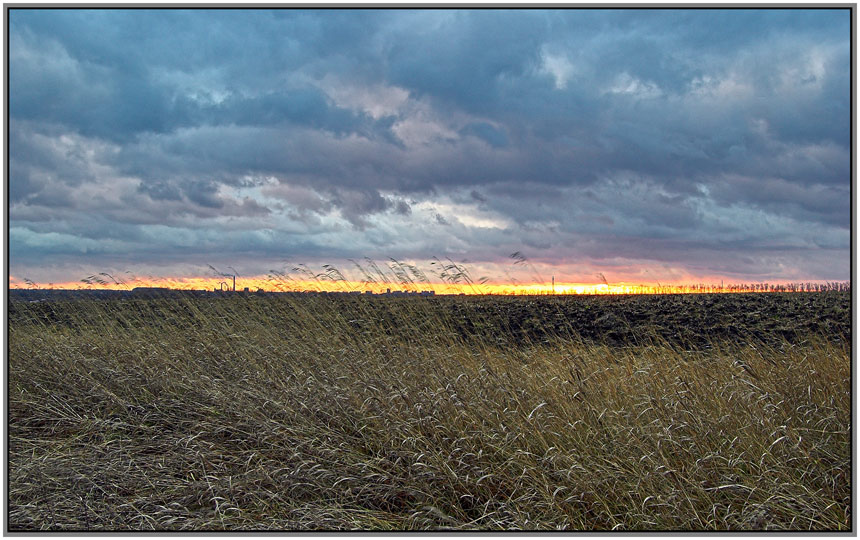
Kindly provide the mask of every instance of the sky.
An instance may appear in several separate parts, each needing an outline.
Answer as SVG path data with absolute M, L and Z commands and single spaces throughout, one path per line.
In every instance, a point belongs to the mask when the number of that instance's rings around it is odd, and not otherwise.
M 304 265 L 317 272 L 326 263 L 356 277 L 352 260 L 407 261 L 434 275 L 433 260 L 462 264 L 490 282 L 649 283 L 830 281 L 850 279 L 850 10 L 641 9 L 543 10 L 86 10 L 11 9 L 8 28 L 9 258 L 11 282 L 73 282 L 97 273 L 173 278 L 212 277 L 218 272 L 256 277 Z

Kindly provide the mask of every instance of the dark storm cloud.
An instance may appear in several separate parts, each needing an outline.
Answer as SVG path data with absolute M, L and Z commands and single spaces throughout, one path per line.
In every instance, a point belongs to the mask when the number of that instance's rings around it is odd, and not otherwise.
M 734 245 L 743 268 L 768 264 L 756 255 L 772 243 L 771 231 L 814 230 L 805 245 L 841 246 L 847 259 L 831 262 L 831 277 L 847 275 L 848 190 L 850 179 L 850 24 L 848 10 L 113 10 L 12 9 L 9 22 L 10 216 L 31 261 L 64 238 L 85 237 L 86 253 L 108 253 L 90 246 L 86 223 L 93 214 L 125 234 L 115 242 L 161 242 L 156 236 L 133 240 L 135 228 L 159 224 L 190 229 L 188 246 L 205 245 L 226 222 L 248 231 L 274 230 L 274 240 L 237 240 L 224 251 L 283 244 L 349 254 L 353 244 L 332 216 L 376 243 L 390 242 L 388 219 L 418 223 L 426 213 L 413 211 L 417 202 L 462 204 L 454 213 L 435 212 L 427 226 L 440 226 L 457 240 L 422 247 L 489 253 L 484 243 L 500 245 L 488 222 L 549 261 L 567 241 L 597 258 L 623 252 L 655 260 L 682 260 L 693 244 L 720 257 L 700 256 L 711 263 L 726 257 L 721 241 Z M 51 230 L 35 226 L 53 212 L 67 237 L 50 237 Z M 728 223 L 745 223 L 750 241 L 731 244 L 739 236 Z M 599 235 L 601 250 L 586 250 L 586 238 Z
M 741 202 L 759 207 L 775 214 L 791 215 L 806 221 L 815 221 L 847 229 L 850 225 L 850 194 L 848 186 L 830 186 L 818 184 L 808 185 L 789 182 L 780 178 L 771 178 L 729 177 L 724 182 L 716 183 L 711 193 L 715 201 L 722 204 L 730 204 Z
M 503 131 L 499 130 L 487 123 L 481 122 L 469 124 L 460 132 L 465 135 L 473 135 L 483 140 L 494 147 L 499 148 L 508 146 L 508 141 L 507 137 Z
M 358 227 L 363 228 L 367 225 L 363 218 L 365 215 L 382 212 L 392 207 L 393 203 L 388 199 L 382 196 L 376 190 L 363 191 L 344 189 L 337 189 L 333 195 L 332 202 L 341 209 L 341 213 L 349 222 Z
M 179 127 L 210 123 L 264 124 L 291 121 L 325 128 L 351 122 L 348 114 L 331 113 L 324 97 L 315 88 L 286 88 L 282 86 L 290 71 L 314 65 L 319 55 L 335 54 L 355 32 L 347 29 L 354 24 L 346 14 L 322 15 L 302 11 L 276 19 L 273 12 L 161 11 L 137 10 L 15 10 L 11 16 L 12 60 L 10 70 L 11 105 L 19 119 L 45 119 L 70 125 L 83 134 L 123 141 L 145 132 L 166 133 Z M 325 30 L 327 18 L 337 26 L 330 33 Z M 220 92 L 229 97 L 218 103 Z
M 169 200 L 178 201 L 182 199 L 182 195 L 180 189 L 173 183 L 154 181 L 156 182 L 141 183 L 138 189 L 141 193 L 148 195 L 152 200 Z
M 547 22 L 547 14 L 543 12 L 513 12 L 490 10 L 483 13 L 461 11 L 429 12 L 420 16 L 412 16 L 392 32 L 387 75 L 390 81 L 433 99 L 451 102 L 467 108 L 482 109 L 486 103 L 496 102 L 498 94 L 504 91 L 504 79 L 517 79 L 528 75 L 528 70 L 540 59 L 540 50 Z

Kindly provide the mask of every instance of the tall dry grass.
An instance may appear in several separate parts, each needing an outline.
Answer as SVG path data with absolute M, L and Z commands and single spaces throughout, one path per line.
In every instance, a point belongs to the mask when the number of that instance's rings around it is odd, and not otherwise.
M 512 345 L 501 327 L 478 338 L 461 335 L 439 304 L 421 299 L 237 298 L 220 300 L 188 299 L 16 304 L 9 318 L 9 529 L 118 530 L 392 529 L 841 530 L 851 528 L 850 358 L 846 342 L 814 336 L 799 344 L 717 343 L 692 351 L 659 339 L 620 347 L 582 341 L 570 335 Z

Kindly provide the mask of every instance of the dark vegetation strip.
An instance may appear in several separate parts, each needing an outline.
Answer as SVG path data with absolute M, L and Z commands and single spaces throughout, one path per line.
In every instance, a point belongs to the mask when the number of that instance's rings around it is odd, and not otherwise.
M 778 293 L 546 297 L 462 296 L 427 298 L 372 298 L 341 296 L 239 296 L 225 301 L 246 302 L 253 306 L 253 313 L 268 324 L 289 325 L 281 318 L 284 308 L 295 313 L 335 310 L 359 333 L 374 330 L 379 326 L 391 334 L 421 334 L 424 328 L 440 322 L 464 339 L 502 341 L 515 346 L 557 339 L 582 339 L 588 342 L 615 345 L 648 343 L 655 338 L 682 346 L 701 347 L 715 340 L 756 341 L 797 343 L 813 334 L 837 341 L 850 340 L 850 292 Z M 24 303 L 12 301 L 9 310 L 10 323 L 51 324 L 81 329 L 97 323 L 104 312 L 115 313 L 117 324 L 124 325 L 155 308 L 160 318 L 145 323 L 179 330 L 200 325 L 219 312 L 222 298 L 120 299 L 94 309 L 88 309 L 88 300 Z M 416 318 L 408 324 L 401 324 L 404 313 Z M 232 323 L 241 326 L 246 322 L 237 320 Z

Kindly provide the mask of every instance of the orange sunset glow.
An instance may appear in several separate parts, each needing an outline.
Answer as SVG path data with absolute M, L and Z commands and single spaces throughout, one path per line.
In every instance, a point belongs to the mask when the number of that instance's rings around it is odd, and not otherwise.
M 828 290 L 835 286 L 847 288 L 847 284 L 818 282 L 812 283 L 787 283 L 711 284 L 706 282 L 697 284 L 633 283 L 520 283 L 420 283 L 373 282 L 349 280 L 330 281 L 326 280 L 294 279 L 268 276 L 255 276 L 236 279 L 236 291 L 265 292 L 371 292 L 375 294 L 398 291 L 412 292 L 431 291 L 436 294 L 495 295 L 604 295 L 641 294 L 741 293 L 750 292 L 790 292 Z M 37 283 L 12 276 L 9 282 L 10 289 L 118 290 L 132 290 L 138 287 L 166 288 L 176 290 L 219 291 L 233 291 L 232 278 L 192 277 L 157 278 L 141 278 L 118 280 L 102 275 L 92 279 L 70 282 L 48 283 Z

